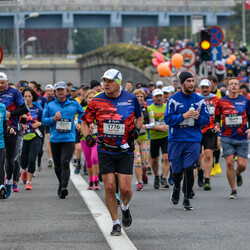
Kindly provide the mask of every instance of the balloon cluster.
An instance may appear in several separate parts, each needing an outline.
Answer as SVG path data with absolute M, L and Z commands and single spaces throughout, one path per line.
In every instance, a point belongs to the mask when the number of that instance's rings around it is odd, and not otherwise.
M 235 55 L 230 55 L 230 56 L 226 58 L 226 64 L 231 65 L 232 65 L 235 60 L 236 62 L 236 58 L 237 59 Z
M 183 56 L 179 53 L 175 53 L 172 57 L 171 61 L 165 62 L 164 57 L 160 52 L 155 51 L 154 54 L 155 57 L 151 60 L 155 68 L 156 66 L 160 77 L 168 76 L 169 77 L 171 76 L 171 72 L 172 66 L 172 64 L 175 68 L 180 69 L 183 63 Z

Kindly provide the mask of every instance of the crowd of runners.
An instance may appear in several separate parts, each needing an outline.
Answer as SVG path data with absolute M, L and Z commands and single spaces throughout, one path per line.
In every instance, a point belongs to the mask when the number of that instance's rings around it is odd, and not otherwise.
M 179 81 L 174 81 L 171 86 L 165 86 L 162 81 L 134 85 L 131 81 L 126 82 L 125 90 L 122 90 L 122 73 L 115 69 L 111 69 L 103 73 L 100 82 L 93 79 L 89 85 L 85 84 L 78 86 L 63 81 L 47 85 L 43 91 L 35 81 L 22 80 L 15 84 L 9 82 L 6 73 L 0 73 L 0 199 L 9 199 L 12 192 L 28 191 L 32 190 L 33 177 L 43 169 L 42 159 L 44 142 L 47 138 L 48 169 L 54 167 L 58 182 L 57 196 L 63 200 L 68 194 L 68 185 L 70 174 L 70 161 L 75 167 L 74 174 L 83 174 L 88 176 L 88 190 L 100 190 L 100 182 L 104 182 L 105 200 L 113 222 L 112 235 L 121 235 L 121 224 L 118 217 L 118 205 L 122 211 L 122 225 L 127 228 L 132 222 L 129 204 L 133 194 L 132 185 L 132 176 L 134 171 L 137 180 L 136 191 L 143 191 L 144 185 L 151 185 L 155 189 L 169 189 L 172 185 L 171 201 L 174 205 L 178 204 L 181 191 L 184 195 L 183 204 L 184 210 L 193 210 L 190 200 L 195 195 L 193 188 L 196 176 L 198 185 L 206 191 L 211 190 L 215 184 L 210 181 L 210 177 L 222 173 L 219 162 L 221 150 L 226 161 L 226 174 L 230 188 L 229 199 L 237 198 L 237 188 L 243 184 L 242 172 L 246 170 L 248 154 L 250 104 L 248 93 L 242 92 L 240 80 L 235 77 L 224 79 L 227 89 L 222 91 L 217 88 L 218 80 L 213 74 L 196 83 L 193 75 L 186 70 L 179 74 Z M 154 183 L 149 183 L 148 174 L 154 174 Z

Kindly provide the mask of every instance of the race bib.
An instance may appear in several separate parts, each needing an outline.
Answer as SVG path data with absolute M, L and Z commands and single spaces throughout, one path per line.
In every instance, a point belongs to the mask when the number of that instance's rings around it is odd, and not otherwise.
M 103 132 L 105 137 L 114 138 L 122 138 L 124 136 L 125 130 L 125 125 L 122 121 L 116 120 L 104 120 L 103 127 Z
M 97 124 L 94 124 L 94 129 L 92 135 L 97 135 Z
M 214 115 L 215 109 L 214 105 L 210 104 L 207 104 L 207 106 L 210 116 L 213 116 Z
M 165 120 L 156 120 L 155 123 L 155 125 L 159 126 L 164 125 L 166 125 L 164 121 Z
M 71 129 L 71 120 L 69 119 L 61 119 L 57 121 L 56 122 L 56 130 L 57 132 L 66 133 L 70 133 Z
M 225 116 L 225 122 L 226 126 L 231 127 L 238 127 L 242 125 L 242 116 L 237 114 L 229 114 Z
M 184 121 L 179 124 L 180 128 L 183 128 L 190 127 L 194 126 L 194 119 L 192 118 L 187 118 L 183 120 Z

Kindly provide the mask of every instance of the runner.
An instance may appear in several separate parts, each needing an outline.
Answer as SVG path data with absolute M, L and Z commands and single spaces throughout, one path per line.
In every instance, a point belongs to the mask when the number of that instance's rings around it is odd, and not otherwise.
M 98 164 L 97 143 L 94 147 L 88 147 L 86 144 L 86 140 L 84 136 L 82 136 L 81 141 L 82 150 L 84 154 L 86 163 L 86 167 L 88 172 L 89 182 L 88 190 L 99 190 L 100 188 L 98 178 L 99 167 Z M 86 111 L 87 106 L 96 94 L 96 90 L 89 90 L 86 94 L 86 98 L 87 104 L 84 108 L 83 106 L 84 111 Z M 95 120 L 94 123 L 90 125 L 90 129 L 92 133 L 91 133 L 93 138 L 97 141 L 97 126 Z
M 149 156 L 150 146 L 149 133 L 148 129 L 154 125 L 154 124 L 149 125 L 149 114 L 147 110 L 147 106 L 144 99 L 146 96 L 145 91 L 141 89 L 138 89 L 133 92 L 136 96 L 141 106 L 142 111 L 144 120 L 143 124 L 141 128 L 139 136 L 137 140 L 135 140 L 135 145 L 134 158 L 135 156 L 134 164 L 135 168 L 134 169 L 136 177 L 138 182 L 137 191 L 142 191 L 143 189 L 143 184 L 148 184 L 147 170 L 149 162 Z
M 55 172 L 59 182 L 59 185 L 57 193 L 60 199 L 64 199 L 68 194 L 68 190 L 67 188 L 70 175 L 70 168 L 69 170 L 70 161 L 72 157 L 74 149 L 75 137 L 75 130 L 74 117 L 77 112 L 79 118 L 77 126 L 80 128 L 81 118 L 84 112 L 82 108 L 78 102 L 69 100 L 67 97 L 67 86 L 65 82 L 58 82 L 54 85 L 55 93 L 55 100 L 52 101 L 46 104 L 44 110 L 42 119 L 42 123 L 46 126 L 50 126 L 50 138 L 52 154 L 54 162 L 55 168 Z
M 215 113 L 216 117 L 215 118 L 216 127 L 217 131 L 220 131 L 220 119 L 222 119 L 221 136 L 221 142 L 223 150 L 223 157 L 225 157 L 227 168 L 227 175 L 228 181 L 232 191 L 229 197 L 231 199 L 237 198 L 237 192 L 235 182 L 235 178 L 238 187 L 242 186 L 243 180 L 241 174 L 243 172 L 246 170 L 248 155 L 248 139 L 250 139 L 250 129 L 247 128 L 247 120 L 249 127 L 250 115 L 250 102 L 248 98 L 244 96 L 238 94 L 239 88 L 239 81 L 236 77 L 232 77 L 227 79 L 227 87 L 229 94 L 219 100 Z M 234 155 L 238 156 L 237 157 L 237 167 L 238 168 L 234 169 Z
M 49 126 L 44 126 L 47 139 L 47 147 L 46 147 L 48 155 L 48 162 L 47 166 L 48 168 L 52 168 L 53 166 L 53 159 L 51 150 L 50 139 L 50 130 Z M 48 99 L 47 100 L 48 103 L 54 99 L 54 89 L 53 85 L 49 84 L 48 84 L 45 89 L 46 93 L 45 91 L 44 98 Z
M 86 139 L 86 145 L 92 147 L 96 144 L 96 140 L 92 137 L 89 127 L 96 119 L 98 127 L 98 157 L 100 170 L 104 182 L 105 192 L 105 201 L 113 221 L 113 228 L 110 235 L 117 236 L 121 234 L 121 229 L 120 222 L 118 218 L 118 204 L 115 194 L 116 190 L 115 179 L 115 173 L 118 173 L 118 179 L 120 192 L 122 216 L 122 222 L 124 227 L 130 226 L 132 222 L 132 217 L 130 212 L 129 203 L 132 196 L 131 182 L 132 182 L 134 152 L 134 139 L 138 138 L 139 132 L 143 122 L 140 105 L 135 95 L 125 91 L 120 90 L 122 79 L 121 73 L 115 69 L 110 69 L 104 73 L 103 78 L 104 93 L 101 93 L 91 100 L 85 112 L 81 129 L 83 134 Z M 136 117 L 136 123 L 133 122 Z
M 163 101 L 163 91 L 160 89 L 155 89 L 153 92 L 154 103 L 148 107 L 150 123 L 153 123 L 154 125 L 150 130 L 150 146 L 151 164 L 155 177 L 154 181 L 154 185 L 153 185 L 155 189 L 159 189 L 160 185 L 164 188 L 169 188 L 169 185 L 167 181 L 168 171 L 169 173 L 170 164 L 168 158 L 167 147 L 168 149 L 168 127 L 164 121 L 164 114 L 166 105 Z M 159 171 L 159 153 L 160 147 L 162 152 L 162 179 L 160 182 Z
M 6 116 L 9 121 L 9 126 L 13 128 L 16 133 L 18 132 L 18 116 L 19 116 L 28 112 L 28 110 L 24 102 L 22 94 L 16 89 L 8 87 L 8 79 L 5 73 L 0 72 L 0 96 L 1 102 L 5 105 L 6 109 Z M 15 165 L 15 151 L 17 140 L 17 134 L 11 134 L 6 134 L 4 140 L 5 138 L 6 156 L 6 179 L 5 186 L 7 191 L 6 194 L 7 199 L 11 194 L 11 187 L 13 182 L 12 180 L 13 172 Z
M 29 112 L 26 114 L 21 116 L 21 123 L 23 130 L 23 143 L 21 157 L 21 166 L 23 170 L 21 178 L 26 184 L 26 190 L 32 190 L 31 181 L 33 177 L 35 171 L 36 163 L 36 159 L 40 150 L 42 134 L 39 128 L 43 124 L 41 123 L 42 113 L 42 109 L 33 103 L 33 101 L 36 102 L 39 98 L 37 94 L 34 90 L 30 88 L 26 88 L 23 92 L 24 98 L 29 108 Z
M 204 126 L 209 123 L 210 118 L 208 110 L 203 99 L 194 92 L 195 81 L 193 76 L 190 72 L 184 71 L 179 76 L 180 82 L 182 86 L 182 90 L 178 92 L 168 99 L 164 120 L 169 126 L 169 141 L 168 145 L 169 161 L 171 162 L 172 172 L 174 183 L 173 191 L 171 196 L 171 200 L 174 205 L 178 204 L 180 196 L 180 184 L 182 180 L 184 171 L 184 180 L 183 185 L 184 197 L 183 204 L 184 210 L 192 210 L 193 208 L 190 203 L 190 196 L 194 181 L 194 169 L 199 159 L 201 148 L 202 132 L 200 126 Z
M 199 170 L 198 171 L 198 181 L 199 181 L 203 184 L 203 170 L 204 168 L 205 177 L 204 190 L 211 190 L 210 181 L 210 174 L 212 169 L 213 163 L 213 152 L 217 145 L 217 135 L 215 131 L 215 125 L 214 121 L 215 115 L 215 110 L 219 99 L 217 95 L 210 93 L 211 85 L 210 81 L 207 79 L 203 79 L 200 83 L 200 93 L 199 95 L 204 99 L 210 114 L 210 122 L 204 127 L 202 127 L 202 143 L 201 143 L 204 149 L 203 153 L 204 163 L 204 167 Z M 203 162 L 201 162 L 201 167 L 203 164 Z M 203 186 L 204 185 L 199 185 L 199 186 Z

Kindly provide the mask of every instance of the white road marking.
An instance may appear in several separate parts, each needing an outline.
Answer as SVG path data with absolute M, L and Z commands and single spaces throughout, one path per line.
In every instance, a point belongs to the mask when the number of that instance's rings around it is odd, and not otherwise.
M 90 211 L 97 224 L 102 232 L 110 247 L 114 250 L 132 250 L 137 249 L 133 244 L 123 229 L 122 230 L 122 236 L 109 236 L 112 228 L 112 220 L 108 210 L 105 205 L 95 191 L 87 190 L 88 185 L 84 179 L 80 174 L 78 175 L 74 174 L 74 168 L 72 164 L 70 164 L 71 175 L 70 178 L 72 182 L 80 194 Z

